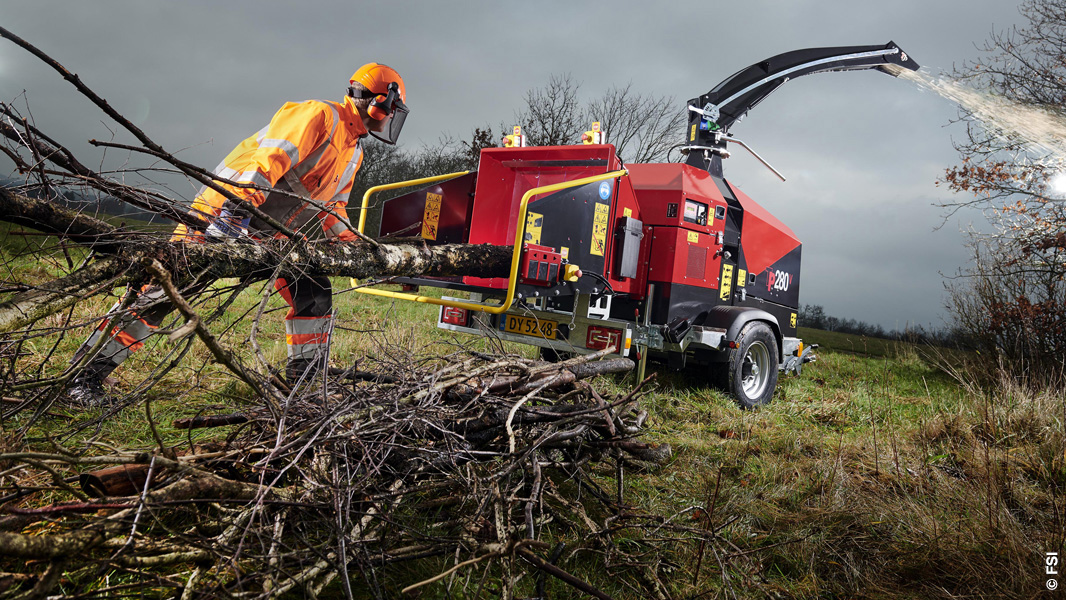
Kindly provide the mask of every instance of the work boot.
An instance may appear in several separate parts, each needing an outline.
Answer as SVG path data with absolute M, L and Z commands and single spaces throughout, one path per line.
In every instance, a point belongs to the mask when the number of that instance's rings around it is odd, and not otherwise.
M 99 363 L 87 365 L 73 380 L 67 390 L 67 394 L 71 400 L 80 405 L 88 408 L 106 406 L 110 404 L 113 398 L 103 385 L 107 376 L 113 368 L 108 360 L 108 364 Z

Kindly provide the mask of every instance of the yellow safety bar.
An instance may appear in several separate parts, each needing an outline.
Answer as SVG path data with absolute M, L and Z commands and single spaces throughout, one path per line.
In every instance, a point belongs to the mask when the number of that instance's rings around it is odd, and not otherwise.
M 365 193 L 362 200 L 361 211 L 358 226 L 358 232 L 364 233 L 365 224 L 369 199 L 372 194 L 382 191 L 423 184 L 427 184 L 464 175 L 470 173 L 470 171 L 462 171 L 441 175 L 385 184 L 371 187 Z
M 507 310 L 513 302 L 516 284 L 528 204 L 532 197 L 541 194 L 616 178 L 628 175 L 628 171 L 624 169 L 599 175 L 533 188 L 526 192 L 521 199 L 520 208 L 508 281 L 507 293 L 502 303 L 498 306 L 436 298 L 412 294 L 369 288 L 357 288 L 356 292 L 390 298 L 465 309 L 493 314 L 501 314 Z

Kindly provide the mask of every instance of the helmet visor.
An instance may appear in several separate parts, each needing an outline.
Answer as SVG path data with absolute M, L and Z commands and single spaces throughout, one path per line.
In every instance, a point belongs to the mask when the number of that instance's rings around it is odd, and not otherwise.
M 384 130 L 380 132 L 371 131 L 370 133 L 376 138 L 388 144 L 395 145 L 409 111 L 405 104 L 396 97 L 392 105 L 391 115 Z

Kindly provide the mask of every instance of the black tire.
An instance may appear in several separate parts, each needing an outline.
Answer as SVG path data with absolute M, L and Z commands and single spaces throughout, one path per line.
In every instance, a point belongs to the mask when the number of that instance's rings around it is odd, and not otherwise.
M 778 378 L 779 354 L 776 338 L 767 323 L 759 321 L 754 321 L 744 326 L 737 338 L 735 348 L 729 350 L 728 362 L 724 364 L 726 391 L 744 408 L 750 409 L 769 403 L 773 396 Z

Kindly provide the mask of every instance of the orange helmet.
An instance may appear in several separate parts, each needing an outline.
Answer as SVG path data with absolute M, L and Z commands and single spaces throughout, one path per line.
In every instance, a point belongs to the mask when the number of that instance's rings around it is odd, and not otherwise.
M 395 144 L 408 112 L 405 102 L 406 98 L 404 83 L 399 74 L 393 68 L 377 63 L 368 63 L 359 68 L 351 77 L 350 84 L 360 83 L 367 91 L 356 91 L 354 87 L 349 87 L 348 94 L 354 98 L 373 98 L 367 110 L 369 116 L 375 120 L 383 120 L 391 116 L 387 129 L 379 134 L 371 130 L 371 134 L 389 144 Z

